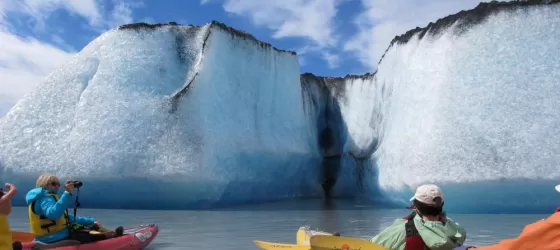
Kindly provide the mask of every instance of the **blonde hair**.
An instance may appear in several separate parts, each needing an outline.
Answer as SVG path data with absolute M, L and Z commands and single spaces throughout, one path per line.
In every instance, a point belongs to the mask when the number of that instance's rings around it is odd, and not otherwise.
M 36 182 L 36 187 L 40 187 L 45 188 L 50 184 L 55 181 L 58 182 L 58 178 L 56 175 L 52 174 L 43 174 L 39 176 Z

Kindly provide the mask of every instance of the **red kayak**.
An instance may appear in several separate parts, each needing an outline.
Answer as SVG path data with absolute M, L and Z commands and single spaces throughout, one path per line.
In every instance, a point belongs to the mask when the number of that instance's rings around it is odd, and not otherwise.
M 85 244 L 81 244 L 77 241 L 71 240 L 65 240 L 49 244 L 35 241 L 22 243 L 23 247 L 23 250 L 37 250 L 42 249 L 65 250 L 98 250 L 102 249 L 111 250 L 137 250 L 145 248 L 152 242 L 159 232 L 158 226 L 151 224 L 153 225 L 142 225 L 137 227 L 125 229 L 123 235 L 118 237 L 108 239 Z

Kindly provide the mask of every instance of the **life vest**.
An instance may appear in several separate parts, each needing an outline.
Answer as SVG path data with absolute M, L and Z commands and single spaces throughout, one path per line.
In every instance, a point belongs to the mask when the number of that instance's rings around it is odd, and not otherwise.
M 425 244 L 425 243 L 421 237 L 414 223 L 414 218 L 417 212 L 413 212 L 409 215 L 402 218 L 407 220 L 407 221 L 405 225 L 405 230 L 406 234 L 405 239 L 405 246 L 404 250 L 424 250 L 429 249 Z
M 67 218 L 68 216 L 68 212 L 66 208 L 64 215 L 60 218 L 56 220 L 52 220 L 42 215 L 37 215 L 33 209 L 35 202 L 34 200 L 28 207 L 28 211 L 30 226 L 30 231 L 35 237 L 39 237 L 58 232 L 68 227 L 68 222 Z M 56 202 L 60 199 L 57 194 L 48 193 L 47 195 L 52 197 Z

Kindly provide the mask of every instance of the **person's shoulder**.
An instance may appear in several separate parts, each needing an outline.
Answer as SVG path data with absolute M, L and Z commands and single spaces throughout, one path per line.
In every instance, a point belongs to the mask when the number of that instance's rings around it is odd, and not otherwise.
M 398 218 L 394 219 L 392 224 L 403 224 L 408 221 L 406 220 L 408 219 L 403 218 Z
M 385 227 L 385 229 L 380 233 L 385 233 L 397 230 L 398 231 L 402 229 L 403 229 L 403 225 L 408 221 L 402 218 L 396 218 L 398 219 L 394 219 L 391 224 Z
M 454 227 L 459 228 L 463 228 L 462 225 L 458 222 L 447 216 L 446 217 L 446 223 L 447 223 L 454 226 Z
M 408 221 L 406 219 L 402 218 L 396 218 L 398 219 L 394 219 L 392 223 L 388 226 L 387 227 L 385 231 L 391 231 L 395 229 L 396 227 L 399 230 L 403 228 L 404 224 Z
M 403 227 L 407 220 L 402 218 L 398 218 L 393 220 L 392 224 L 388 226 L 380 232 L 375 236 L 370 239 L 370 241 L 381 245 L 386 248 L 393 249 L 398 248 L 399 243 L 404 239 L 405 235 L 405 231 Z
M 446 221 L 456 223 L 454 224 L 458 224 L 458 222 L 457 222 L 450 217 L 448 216 L 444 217 L 446 218 Z
M 46 191 L 41 188 L 34 188 L 27 192 L 25 199 L 28 205 L 35 201 L 41 200 L 42 199 L 46 197 Z

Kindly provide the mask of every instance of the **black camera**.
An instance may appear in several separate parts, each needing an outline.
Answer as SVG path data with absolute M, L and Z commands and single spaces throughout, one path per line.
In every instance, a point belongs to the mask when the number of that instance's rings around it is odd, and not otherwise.
M 72 181 L 73 183 L 74 188 L 79 188 L 83 186 L 83 182 L 79 181 Z

